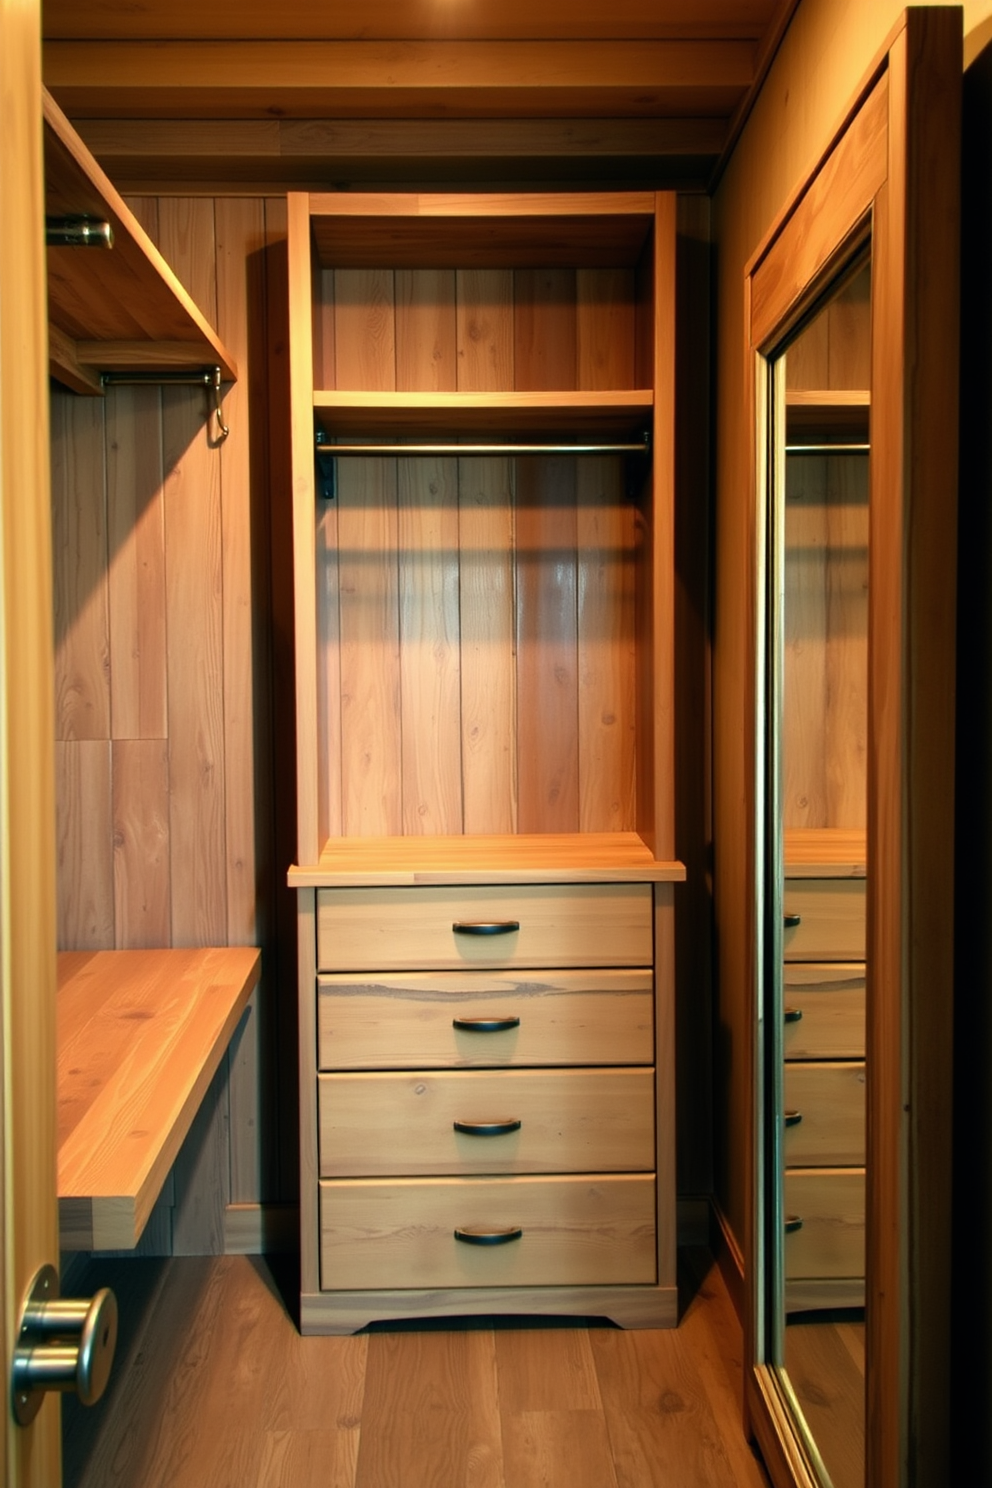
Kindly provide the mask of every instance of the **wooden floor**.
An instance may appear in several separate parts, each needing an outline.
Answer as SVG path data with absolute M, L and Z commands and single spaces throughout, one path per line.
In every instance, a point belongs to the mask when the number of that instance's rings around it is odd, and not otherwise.
M 793 1320 L 785 1329 L 785 1358 L 788 1375 L 834 1488 L 865 1488 L 865 1359 L 864 1320 L 836 1320 L 806 1315 L 803 1321 Z
M 741 1333 L 719 1273 L 702 1251 L 686 1256 L 684 1314 L 678 1330 L 625 1332 L 601 1326 L 507 1326 L 499 1319 L 463 1329 L 379 1331 L 343 1338 L 300 1338 L 266 1262 L 242 1257 L 92 1262 L 76 1286 L 114 1285 L 121 1308 L 122 1330 L 112 1383 L 103 1402 L 88 1411 L 64 1399 L 65 1488 L 505 1488 L 743 1488 L 767 1488 L 768 1480 L 741 1430 Z

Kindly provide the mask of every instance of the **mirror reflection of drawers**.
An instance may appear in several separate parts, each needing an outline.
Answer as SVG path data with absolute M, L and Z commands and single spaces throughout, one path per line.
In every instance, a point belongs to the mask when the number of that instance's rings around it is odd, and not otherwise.
M 784 1122 L 783 1132 L 786 1302 L 787 1311 L 863 1305 L 864 1293 L 865 1116 L 866 1107 L 864 878 L 786 879 L 784 898 L 783 1072 Z

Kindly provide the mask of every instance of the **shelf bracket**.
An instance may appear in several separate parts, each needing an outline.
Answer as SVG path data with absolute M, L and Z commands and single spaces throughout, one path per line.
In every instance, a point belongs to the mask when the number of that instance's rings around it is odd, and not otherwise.
M 220 444 L 230 435 L 230 429 L 224 420 L 222 406 L 222 374 L 219 365 L 198 371 L 152 372 L 128 371 L 110 371 L 101 373 L 101 382 L 104 387 L 138 385 L 181 386 L 202 386 L 213 390 L 214 396 L 210 417 L 216 421 L 215 444 Z

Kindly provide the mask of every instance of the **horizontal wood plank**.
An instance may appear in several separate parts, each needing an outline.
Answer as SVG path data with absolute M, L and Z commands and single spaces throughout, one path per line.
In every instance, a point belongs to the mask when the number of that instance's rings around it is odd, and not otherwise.
M 63 1249 L 131 1248 L 135 1245 L 259 975 L 260 956 L 256 949 L 229 949 L 132 951 L 62 954 L 59 958 L 57 1057 L 59 1109 L 58 1189 Z

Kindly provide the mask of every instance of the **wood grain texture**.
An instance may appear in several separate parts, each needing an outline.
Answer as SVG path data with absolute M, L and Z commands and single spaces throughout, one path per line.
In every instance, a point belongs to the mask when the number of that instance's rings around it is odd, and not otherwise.
M 114 948 L 125 950 L 168 946 L 171 936 L 170 825 L 168 745 L 164 739 L 117 739 L 111 745 L 114 904 L 115 908 Z
M 535 973 L 424 972 L 357 977 L 352 974 L 324 975 L 318 979 L 318 1067 L 324 1069 L 397 1068 L 538 1066 L 653 1063 L 653 990 L 650 970 L 596 970 Z M 518 1017 L 520 1026 L 485 1034 L 454 1028 L 453 1019 Z
M 58 393 L 52 404 L 52 540 L 55 559 L 53 576 L 56 643 L 56 737 L 60 739 L 108 739 L 110 735 L 109 636 L 107 578 L 107 515 L 103 404 L 99 401 Z
M 576 281 L 574 269 L 515 269 L 514 274 L 514 374 L 516 387 L 520 390 L 574 389 L 578 386 L 577 373 Z
M 515 832 L 517 825 L 517 742 L 514 591 L 514 463 L 495 458 L 460 460 L 458 470 L 459 625 L 461 660 L 461 765 L 464 831 L 468 834 Z
M 259 973 L 257 950 L 131 951 L 62 956 L 59 966 L 59 1196 L 78 1228 L 62 1235 L 65 1248 L 90 1249 L 135 1244 L 216 1069 Z M 88 1201 L 90 1230 L 86 1235 L 78 1227 L 81 1200 Z
M 579 269 L 576 275 L 576 347 L 577 387 L 585 389 L 614 389 L 634 387 L 636 383 L 634 365 L 635 337 L 635 292 L 633 271 L 617 269 Z
M 848 1062 L 828 1061 L 810 1062 L 790 1061 L 786 1066 L 783 1079 L 785 1112 L 800 1115 L 799 1125 L 786 1125 L 782 1144 L 785 1164 L 803 1167 L 852 1165 L 864 1167 L 865 1158 L 865 1134 L 866 1072 L 864 1060 Z
M 455 274 L 453 270 L 419 269 L 399 269 L 395 276 L 396 385 L 398 389 L 437 391 L 455 390 L 457 383 Z
M 335 295 L 334 338 L 336 387 L 384 391 L 396 388 L 395 313 L 394 275 L 389 270 L 340 268 L 335 272 L 334 291 Z
M 398 566 L 398 526 L 395 461 L 385 460 L 347 461 L 339 465 L 338 515 L 341 649 L 343 828 L 351 836 L 399 834 L 402 828 Z
M 111 732 L 115 739 L 163 739 L 167 733 L 167 653 L 161 399 L 157 388 L 121 387 L 106 394 L 107 507 L 108 511 Z
M 844 879 L 786 879 L 782 906 L 786 916 L 799 915 L 799 923 L 783 930 L 783 950 L 786 961 L 863 961 L 865 952 L 865 880 Z
M 113 836 L 110 741 L 57 741 L 55 748 L 55 783 L 57 846 L 58 918 L 57 943 L 61 950 L 114 948 L 114 890 L 111 852 Z
M 466 392 L 510 390 L 515 387 L 514 366 L 513 277 L 509 269 L 492 268 L 488 269 L 458 269 L 456 276 L 456 315 L 457 389 Z
M 454 459 L 399 459 L 397 463 L 400 702 L 402 721 L 402 826 L 406 835 L 458 833 L 463 826 L 460 696 L 458 463 Z
M 783 989 L 784 1007 L 802 1015 L 798 1022 L 787 1022 L 783 1030 L 783 1055 L 785 1059 L 856 1059 L 864 1056 L 866 1003 L 864 964 L 854 963 L 824 964 L 790 963 L 784 968 Z

